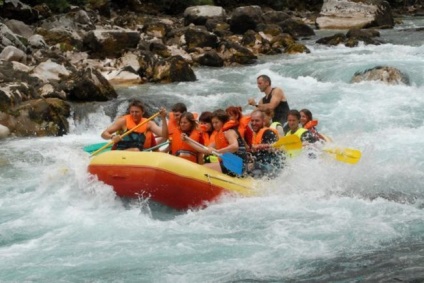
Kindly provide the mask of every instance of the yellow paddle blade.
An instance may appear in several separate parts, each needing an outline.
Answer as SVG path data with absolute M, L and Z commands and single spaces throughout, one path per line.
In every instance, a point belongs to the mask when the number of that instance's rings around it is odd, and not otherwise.
M 295 135 L 288 135 L 290 136 L 285 136 L 281 137 L 278 141 L 273 144 L 272 146 L 276 148 L 282 148 L 287 151 L 293 150 L 297 150 L 302 148 L 302 143 L 299 137 Z
M 331 154 L 335 154 L 336 160 L 347 163 L 351 164 L 355 164 L 360 160 L 361 156 L 362 155 L 360 150 L 349 148 L 324 148 L 323 151 Z

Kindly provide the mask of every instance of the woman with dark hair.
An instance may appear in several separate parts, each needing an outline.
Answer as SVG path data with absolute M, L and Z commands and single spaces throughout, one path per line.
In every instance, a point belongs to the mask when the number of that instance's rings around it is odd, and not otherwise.
M 178 127 L 174 131 L 170 137 L 171 142 L 170 149 L 171 154 L 188 160 L 197 163 L 203 163 L 203 154 L 200 153 L 190 144 L 183 141 L 183 135 L 186 135 L 195 141 L 203 145 L 204 143 L 201 132 L 197 126 L 197 122 L 194 116 L 191 112 L 183 112 L 180 117 L 178 123 Z
M 250 120 L 250 116 L 243 116 L 242 112 L 242 108 L 239 106 L 230 106 L 225 110 L 229 117 L 230 121 L 228 121 L 234 123 L 234 127 L 246 143 L 246 146 L 249 147 L 251 146 L 253 137 L 253 132 L 249 125 Z
M 191 144 L 197 151 L 202 152 L 206 154 L 212 154 L 215 152 L 222 154 L 225 153 L 233 153 L 238 156 L 242 158 L 244 162 L 247 160 L 247 153 L 246 149 L 245 144 L 241 137 L 236 130 L 237 128 L 230 120 L 229 116 L 224 110 L 220 109 L 213 112 L 212 117 L 212 124 L 216 133 L 215 137 L 215 141 L 209 145 L 209 149 L 205 149 L 199 146 L 192 143 Z M 235 175 L 225 167 L 222 162 L 214 162 L 205 164 L 208 167 L 224 173 L 230 175 Z
M 209 111 L 205 111 L 200 114 L 199 119 L 200 129 L 203 135 L 203 139 L 205 143 L 206 147 L 207 146 L 213 142 L 214 142 L 214 137 L 215 133 L 214 129 L 212 125 L 212 119 L 213 113 Z
M 318 121 L 317 120 L 313 120 L 313 117 L 311 111 L 307 109 L 303 109 L 299 111 L 300 113 L 300 122 L 303 128 L 307 129 L 317 140 L 321 139 L 323 140 L 327 140 L 317 131 L 318 130 L 314 127 L 318 125 Z

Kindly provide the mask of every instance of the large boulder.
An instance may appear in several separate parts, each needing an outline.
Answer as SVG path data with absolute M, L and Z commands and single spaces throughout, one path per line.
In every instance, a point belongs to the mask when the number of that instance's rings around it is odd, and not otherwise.
M 312 28 L 301 21 L 292 19 L 288 19 L 279 23 L 279 25 L 284 33 L 287 33 L 295 37 L 311 36 L 315 35 L 315 33 Z
M 380 81 L 392 85 L 402 84 L 409 85 L 410 83 L 409 77 L 398 69 L 393 67 L 387 66 L 379 66 L 372 68 L 368 69 L 362 72 L 356 72 L 353 77 L 351 81 L 353 83 L 357 83 L 363 81 Z
M 17 0 L 4 0 L 0 10 L 0 17 L 11 19 L 14 19 L 22 21 L 28 24 L 31 24 L 39 20 L 39 14 L 37 10 L 33 9 L 29 6 Z
M 222 7 L 206 5 L 201 5 L 203 6 L 192 6 L 187 8 L 184 12 L 184 25 L 188 25 L 192 23 L 196 25 L 205 25 L 206 21 L 209 19 L 215 19 L 223 21 L 225 21 L 226 16 L 226 12 L 225 11 Z
M 18 20 L 7 20 L 9 21 L 5 21 L 5 24 L 12 32 L 25 38 L 28 38 L 34 34 L 34 33 L 31 27 L 23 22 Z
M 4 24 L 0 22 L 0 50 L 7 46 L 14 46 L 22 50 L 22 51 L 26 51 L 26 47 L 22 40 L 23 38 L 17 35 Z
M 196 77 L 190 65 L 180 56 L 175 56 L 159 61 L 155 64 L 153 76 L 152 81 L 157 82 L 165 83 L 185 81 L 195 81 Z
M 101 58 L 110 57 L 114 58 L 119 57 L 127 50 L 136 48 L 140 40 L 140 35 L 138 31 L 128 30 L 94 30 L 96 31 L 91 31 L 84 36 L 83 40 L 84 46 L 89 52 L 91 58 Z
M 208 32 L 208 31 L 201 28 L 191 28 L 187 29 L 184 35 L 185 35 L 185 39 L 187 46 L 189 50 L 197 47 L 204 48 L 202 47 L 207 47 L 216 48 L 218 43 L 218 38 L 215 34 Z
M 341 29 L 379 27 L 394 27 L 394 21 L 389 3 L 383 0 L 363 0 L 359 1 L 349 0 L 324 0 L 324 2 L 319 16 L 316 20 L 316 24 L 319 29 Z
M 198 58 L 197 62 L 201 65 L 212 67 L 223 67 L 224 65 L 224 60 L 219 56 L 215 50 L 210 50 L 212 51 L 205 52 L 203 55 Z
M 9 61 L 15 61 L 19 62 L 26 63 L 27 59 L 26 53 L 21 50 L 13 46 L 6 46 L 0 53 L 0 60 Z
M 68 79 L 61 82 L 60 86 L 65 92 L 68 96 L 68 100 L 73 101 L 81 102 L 94 101 L 107 101 L 117 97 L 117 94 L 113 87 L 99 71 L 93 68 L 87 68 L 85 69 L 79 70 L 71 75 L 70 75 Z
M 67 118 L 70 116 L 70 105 L 65 101 L 55 98 L 43 99 L 29 100 L 10 110 L 9 113 L 2 113 L 0 116 L 0 124 L 9 129 L 12 134 L 16 136 L 61 136 L 69 132 L 69 126 Z
M 231 17 L 230 22 L 230 28 L 232 32 L 238 34 L 242 34 L 249 30 L 256 30 L 256 28 L 259 24 L 264 22 L 263 15 L 261 7 L 257 6 L 245 6 L 243 7 L 239 7 L 234 10 Z

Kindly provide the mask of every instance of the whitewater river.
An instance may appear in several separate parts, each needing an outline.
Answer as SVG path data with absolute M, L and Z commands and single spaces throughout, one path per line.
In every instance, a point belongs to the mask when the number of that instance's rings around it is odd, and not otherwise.
M 352 48 L 317 46 L 313 41 L 320 36 L 333 33 L 320 32 L 316 38 L 305 41 L 312 53 L 291 56 L 283 55 L 263 57 L 253 66 L 215 69 L 205 68 L 195 69 L 197 82 L 163 85 L 147 85 L 120 90 L 118 101 L 74 106 L 75 112 L 70 120 L 71 132 L 63 137 L 6 139 L 0 142 L 0 282 L 377 282 L 423 282 L 424 275 L 424 31 L 409 32 L 403 29 L 424 27 L 424 19 L 406 20 L 395 29 L 381 31 L 383 39 L 390 43 Z M 86 172 L 90 157 L 81 148 L 86 145 L 101 142 L 100 133 L 117 115 L 124 112 L 127 99 L 137 97 L 149 103 L 169 105 L 178 101 L 185 102 L 190 110 L 199 112 L 235 104 L 244 106 L 250 97 L 262 97 L 256 86 L 256 76 L 268 73 L 274 85 L 283 87 L 292 109 L 309 108 L 319 121 L 319 130 L 332 138 L 336 144 L 361 150 L 362 158 L 356 166 L 339 162 L 324 153 L 321 159 L 311 160 L 302 157 L 291 160 L 277 180 L 257 182 L 257 188 L 263 195 L 249 198 L 224 198 L 204 209 L 178 212 L 145 200 L 128 201 L 117 198 L 110 187 L 98 181 Z M 394 66 L 409 76 L 411 85 L 388 85 L 378 82 L 349 83 L 354 73 L 380 65 Z

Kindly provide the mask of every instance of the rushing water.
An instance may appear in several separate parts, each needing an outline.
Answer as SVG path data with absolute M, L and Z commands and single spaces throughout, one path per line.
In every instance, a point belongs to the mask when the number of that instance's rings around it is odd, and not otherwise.
M 305 40 L 312 54 L 262 57 L 257 65 L 222 69 L 199 68 L 195 70 L 198 80 L 194 82 L 165 85 L 149 85 L 119 90 L 121 102 L 131 97 L 166 105 L 181 101 L 197 112 L 233 105 L 245 105 L 249 97 L 261 98 L 255 82 L 258 75 L 264 73 L 271 76 L 273 85 L 283 87 L 292 109 L 309 108 L 319 120 L 319 130 L 335 140 L 336 145 L 353 147 L 362 150 L 362 158 L 356 166 L 338 162 L 325 154 L 315 161 L 300 157 L 291 161 L 278 179 L 256 184 L 263 195 L 249 198 L 224 198 L 202 210 L 178 212 L 145 200 L 131 201 L 116 198 L 112 189 L 86 173 L 89 157 L 82 149 L 84 145 L 100 142 L 100 133 L 115 117 L 116 113 L 123 113 L 125 103 L 100 103 L 84 105 L 84 115 L 76 111 L 71 122 L 71 134 L 61 137 L 0 140 L 0 282 L 335 282 L 424 282 L 424 110 L 424 37 L 422 31 L 412 32 L 404 29 L 424 27 L 423 19 L 408 20 L 395 29 L 382 31 L 382 39 L 389 39 L 389 43 L 377 46 L 360 46 L 355 48 L 318 46 L 313 43 L 315 38 Z M 353 73 L 380 65 L 394 66 L 409 76 L 412 85 L 388 85 L 378 82 L 349 83 Z

